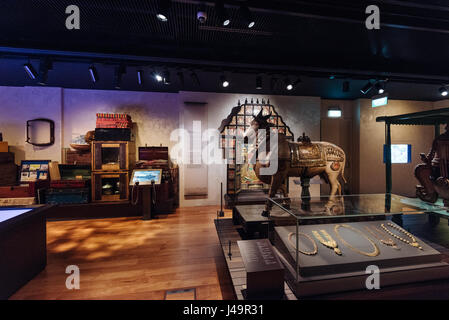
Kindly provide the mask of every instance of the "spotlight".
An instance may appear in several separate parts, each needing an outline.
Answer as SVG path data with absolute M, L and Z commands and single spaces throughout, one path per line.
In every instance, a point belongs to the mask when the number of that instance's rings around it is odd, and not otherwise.
M 169 0 L 158 0 L 158 9 L 156 15 L 157 19 L 162 22 L 167 22 L 168 20 L 168 12 L 171 5 L 171 1 Z
M 23 66 L 26 72 L 31 79 L 35 80 L 37 76 L 37 72 L 36 71 L 31 63 L 27 63 L 23 65 Z
M 92 82 L 95 83 L 99 80 L 98 75 L 96 68 L 92 65 L 88 67 L 88 69 Z
M 230 83 L 226 78 L 224 75 L 222 77 L 221 75 L 220 81 L 221 79 L 221 83 L 224 88 L 228 87 Z
M 252 28 L 255 24 L 255 22 L 249 9 L 247 6 L 241 6 L 240 9 L 240 11 L 244 21 L 246 22 L 248 28 Z
M 222 0 L 217 0 L 216 4 L 216 8 L 217 14 L 219 18 L 220 24 L 223 26 L 228 26 L 230 23 L 230 19 L 226 9 L 225 10 L 224 4 Z
M 120 67 L 116 67 L 114 77 L 114 88 L 117 89 L 121 89 L 122 76 L 126 73 L 126 67 L 123 65 L 118 66 Z
M 138 70 L 137 73 L 137 80 L 139 85 L 142 85 L 143 83 L 144 72 L 142 70 Z
M 167 69 L 165 72 L 164 70 L 163 76 L 163 80 L 165 85 L 169 85 L 171 84 L 170 77 L 170 73 Z
M 385 82 L 383 81 L 378 81 L 376 84 L 376 89 L 378 93 L 379 94 L 383 94 L 385 91 Z
M 48 71 L 51 70 L 52 70 L 52 62 L 48 59 L 44 59 L 40 61 L 39 74 L 38 84 L 43 85 L 47 85 L 48 75 Z
M 257 76 L 256 79 L 256 88 L 257 90 L 261 90 L 263 89 L 263 85 L 262 78 L 261 76 Z
M 163 81 L 163 77 L 159 72 L 155 71 L 153 71 L 152 74 L 154 78 L 157 82 L 161 82 Z
M 285 84 L 285 88 L 289 91 L 291 91 L 293 89 L 293 85 L 290 80 L 290 78 L 289 80 L 288 78 L 284 80 Z
M 201 84 L 198 76 L 193 70 L 192 73 L 191 72 L 190 76 L 195 84 L 198 86 L 202 85 Z
M 349 92 L 350 90 L 350 82 L 348 81 L 344 81 L 343 84 L 342 91 L 345 92 Z
M 366 94 L 373 88 L 373 84 L 369 81 L 364 87 L 363 86 L 361 90 L 360 88 L 360 90 L 362 94 Z
M 228 87 L 230 83 L 229 82 L 224 75 L 223 77 L 222 75 L 221 80 L 222 86 L 226 88 L 227 87 Z
M 448 95 L 448 91 L 447 87 L 444 86 L 439 89 L 439 93 L 443 96 L 447 96 Z

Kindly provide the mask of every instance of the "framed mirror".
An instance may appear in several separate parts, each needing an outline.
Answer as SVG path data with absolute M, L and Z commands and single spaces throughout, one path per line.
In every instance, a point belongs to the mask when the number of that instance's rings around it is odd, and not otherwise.
M 55 140 L 55 125 L 53 120 L 41 118 L 37 118 L 39 119 L 28 120 L 26 125 L 27 129 L 27 138 L 26 142 L 35 146 L 49 146 L 54 144 Z

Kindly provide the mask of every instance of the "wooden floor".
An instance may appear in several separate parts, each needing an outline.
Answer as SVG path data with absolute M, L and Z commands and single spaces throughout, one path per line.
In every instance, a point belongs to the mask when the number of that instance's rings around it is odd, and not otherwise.
M 160 216 L 157 220 L 145 221 L 138 218 L 119 218 L 95 220 L 80 220 L 47 222 L 48 265 L 44 271 L 13 295 L 10 299 L 164 299 L 167 291 L 195 288 L 196 299 L 231 299 L 235 298 L 214 223 L 217 207 L 196 207 L 179 209 L 175 214 Z M 80 290 L 67 290 L 65 284 L 67 276 L 65 270 L 68 265 L 77 265 L 80 269 Z

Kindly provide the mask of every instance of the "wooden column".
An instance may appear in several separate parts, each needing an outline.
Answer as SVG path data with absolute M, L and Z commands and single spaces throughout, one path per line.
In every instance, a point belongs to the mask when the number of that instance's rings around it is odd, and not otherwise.
M 386 193 L 389 194 L 392 192 L 392 169 L 391 148 L 391 125 L 387 120 L 385 127 L 386 131 L 385 140 L 386 138 L 385 145 L 386 145 L 385 150 L 385 155 L 386 175 Z

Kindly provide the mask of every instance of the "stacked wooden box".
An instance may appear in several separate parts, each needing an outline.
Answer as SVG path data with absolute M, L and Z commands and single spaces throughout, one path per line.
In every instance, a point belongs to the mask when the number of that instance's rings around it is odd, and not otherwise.
M 17 182 L 17 166 L 15 165 L 14 158 L 14 154 L 9 152 L 0 152 L 0 186 L 8 186 L 15 185 Z
M 125 114 L 111 114 L 97 113 L 97 120 L 96 137 L 92 144 L 92 201 L 97 202 L 124 201 L 129 201 L 129 187 L 130 171 L 133 167 L 135 162 L 135 146 L 131 139 L 130 131 L 132 124 L 131 117 Z M 106 137 L 112 140 L 106 141 L 105 142 Z

